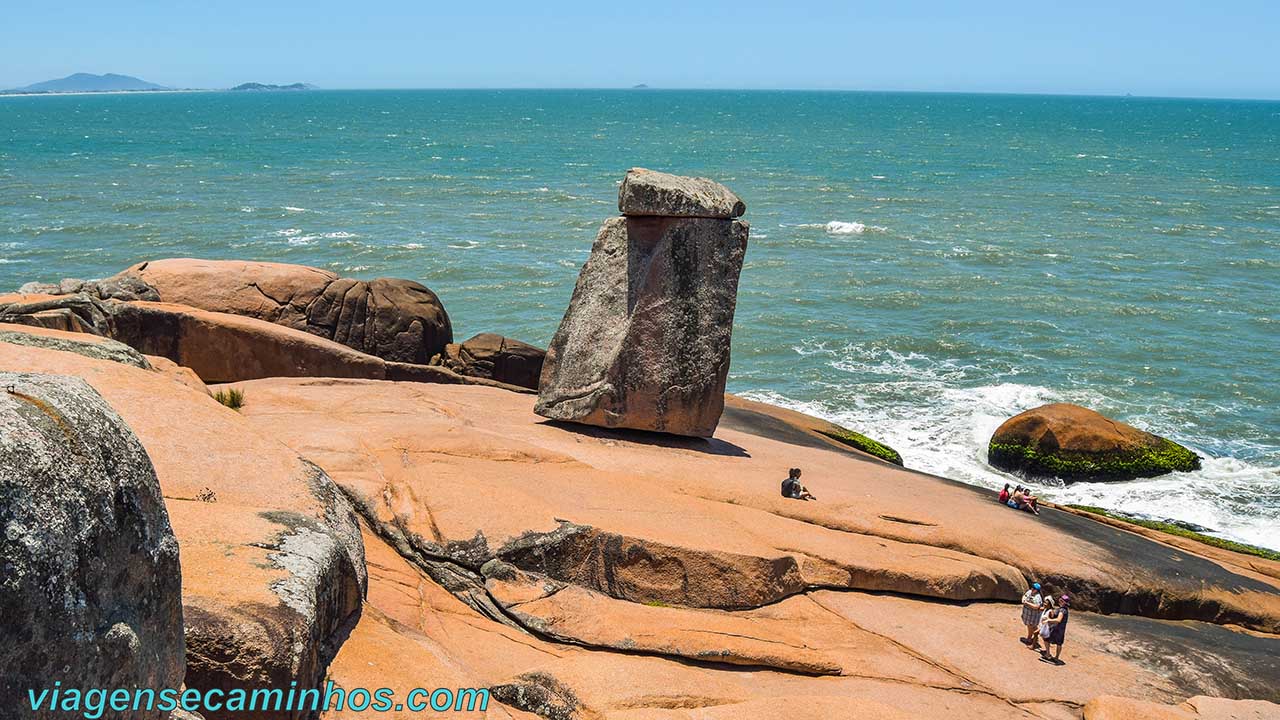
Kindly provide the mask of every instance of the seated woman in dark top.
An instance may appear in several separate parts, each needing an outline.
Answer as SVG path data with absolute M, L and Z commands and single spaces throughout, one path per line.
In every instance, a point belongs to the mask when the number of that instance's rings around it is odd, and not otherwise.
M 816 500 L 816 497 L 811 494 L 800 482 L 801 468 L 791 468 L 787 479 L 782 482 L 781 489 L 782 495 L 787 498 L 805 500 Z

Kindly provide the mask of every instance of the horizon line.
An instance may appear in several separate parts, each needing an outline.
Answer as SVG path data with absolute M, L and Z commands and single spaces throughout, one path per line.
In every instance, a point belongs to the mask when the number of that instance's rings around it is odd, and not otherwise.
M 368 87 L 314 87 L 304 90 L 235 91 L 255 94 L 280 92 L 295 93 L 318 92 L 362 92 L 420 91 L 441 92 L 449 91 L 470 92 L 536 91 L 701 92 L 792 92 L 864 94 L 968 95 L 1163 100 L 1208 100 L 1254 102 L 1280 102 L 1280 97 L 1196 95 L 1151 95 L 1127 93 L 1102 93 L 1047 91 L 954 90 L 868 89 L 805 87 L 750 88 L 738 87 L 663 87 L 647 86 L 478 86 Z M 23 86 L 0 90 L 0 96 L 15 97 L 128 94 L 220 92 L 233 92 L 233 87 L 165 87 L 153 89 L 85 91 L 24 91 Z

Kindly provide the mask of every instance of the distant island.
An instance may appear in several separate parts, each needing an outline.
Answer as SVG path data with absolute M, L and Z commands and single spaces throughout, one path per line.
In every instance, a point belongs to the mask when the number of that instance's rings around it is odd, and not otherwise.
M 171 88 L 139 79 L 135 77 L 110 73 L 99 75 L 87 73 L 76 73 L 66 77 L 37 83 L 23 87 L 0 92 L 12 94 L 63 93 L 88 92 L 127 92 L 171 90 Z
M 131 76 L 110 73 L 99 75 L 88 73 L 76 73 L 66 77 L 37 83 L 23 87 L 0 91 L 0 95 L 21 95 L 136 92 L 165 91 L 175 91 L 179 89 L 164 86 Z M 313 85 L 302 82 L 284 85 L 249 82 L 227 89 L 231 91 L 251 92 L 258 91 L 297 91 L 318 89 Z M 189 92 L 194 89 L 186 88 Z
M 647 89 L 650 87 L 646 84 L 643 83 L 632 86 L 632 89 Z
M 232 91 L 287 91 L 310 90 L 316 89 L 316 86 L 305 83 L 295 83 L 287 85 L 266 84 L 253 82 L 248 82 L 231 88 Z

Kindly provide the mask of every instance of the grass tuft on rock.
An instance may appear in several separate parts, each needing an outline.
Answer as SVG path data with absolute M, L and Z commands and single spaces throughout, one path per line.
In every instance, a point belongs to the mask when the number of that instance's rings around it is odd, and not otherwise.
M 1138 518 L 1110 511 L 1100 507 L 1095 506 L 1068 504 L 1069 508 L 1103 516 L 1115 520 L 1189 539 L 1222 549 L 1280 562 L 1280 552 L 1216 537 L 1193 531 L 1172 523 Z
M 214 399 L 221 404 L 231 409 L 238 411 L 244 406 L 244 392 L 235 388 L 225 390 L 219 389 L 214 395 Z
M 1067 480 L 1119 480 L 1157 476 L 1176 471 L 1191 471 L 1200 469 L 1200 457 L 1190 450 L 1172 441 L 1162 438 L 1158 446 L 1102 455 L 1061 452 L 1042 452 L 1030 445 L 992 442 L 988 450 L 988 460 L 994 467 L 1036 476 L 1055 477 Z
M 902 457 L 897 451 L 890 447 L 857 432 L 838 426 L 833 426 L 837 429 L 833 432 L 818 430 L 823 435 L 844 444 L 899 466 L 903 465 Z

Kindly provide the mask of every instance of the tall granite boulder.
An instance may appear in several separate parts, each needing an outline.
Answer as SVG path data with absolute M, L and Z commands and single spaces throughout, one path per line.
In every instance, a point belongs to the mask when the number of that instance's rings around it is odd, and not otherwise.
M 64 280 L 56 284 L 27 283 L 20 291 L 52 295 L 86 294 L 89 299 L 164 302 L 210 311 L 246 316 L 305 331 L 388 361 L 425 364 L 453 340 L 451 322 L 439 298 L 427 287 L 409 280 L 383 278 L 367 281 L 344 278 L 323 269 L 282 263 L 178 258 L 143 262 L 101 281 Z M 55 326 L 50 319 L 44 326 L 71 329 L 63 319 Z
M 605 221 L 581 272 L 568 309 L 545 357 L 535 412 L 547 418 L 613 428 L 628 428 L 704 437 L 713 435 L 723 409 L 737 287 L 748 238 L 748 224 L 735 219 L 746 207 L 729 189 L 710 180 L 680 177 L 639 169 L 629 170 L 620 190 L 619 208 L 623 215 Z
M 65 688 L 178 688 L 184 680 L 184 642 L 179 551 L 152 463 L 133 432 L 96 391 L 80 378 L 54 375 L 0 372 L 0 638 L 0 707 L 23 718 L 65 718 L 68 713 L 51 709 L 32 711 L 27 691 L 52 690 L 55 679 Z M 169 713 L 140 711 L 111 717 L 166 718 Z
M 1090 409 L 1067 403 L 1053 403 L 1028 410 L 1004 422 L 994 433 L 989 443 L 988 460 L 994 467 L 1031 476 L 1057 477 L 1065 481 L 1115 481 L 1157 476 L 1171 472 L 1198 470 L 1201 466 L 1200 457 L 1190 450 L 1170 440 L 1108 418 Z

